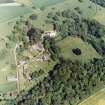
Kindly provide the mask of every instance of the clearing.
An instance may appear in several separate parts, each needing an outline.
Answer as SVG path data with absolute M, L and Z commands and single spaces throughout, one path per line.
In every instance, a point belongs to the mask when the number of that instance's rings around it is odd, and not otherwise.
M 91 45 L 86 42 L 83 42 L 80 38 L 74 37 L 68 37 L 66 38 L 56 44 L 60 47 L 61 51 L 61 56 L 62 56 L 66 59 L 70 58 L 70 59 L 74 60 L 87 61 L 94 58 L 95 57 L 101 57 L 99 55 L 94 49 Z M 81 49 L 82 53 L 81 55 L 75 55 L 72 51 L 72 49 L 74 49 L 77 48 Z

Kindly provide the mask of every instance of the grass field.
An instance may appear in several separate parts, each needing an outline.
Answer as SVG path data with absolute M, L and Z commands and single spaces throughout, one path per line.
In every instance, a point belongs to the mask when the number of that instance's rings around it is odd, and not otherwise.
M 26 7 L 18 6 L 3 6 L 5 7 L 0 7 L 0 15 L 1 13 L 0 18 L 0 23 L 3 22 L 10 20 L 14 18 L 16 18 L 22 15 L 24 15 L 31 12 L 32 11 L 31 8 L 24 6 Z
M 13 51 L 14 45 L 15 44 L 11 43 L 12 47 L 11 49 L 6 49 L 5 43 L 9 41 L 8 40 L 6 37 L 7 35 L 11 35 L 11 31 L 13 27 L 16 20 L 16 18 L 17 20 L 19 16 L 23 15 L 27 15 L 29 12 L 29 14 L 32 13 L 32 9 L 29 7 L 23 6 L 25 7 L 17 6 L 11 6 L 13 7 L 7 6 L 3 6 L 5 7 L 0 7 L 0 15 L 1 13 L 0 18 L 0 55 L 3 49 L 4 51 L 4 49 L 7 50 L 5 57 L 4 58 L 1 54 L 0 58 L 1 56 L 0 61 L 0 93 L 3 93 L 17 89 L 16 88 L 16 82 L 9 82 L 6 80 L 6 76 L 7 77 L 11 75 L 16 75 L 16 70 L 12 70 L 10 67 L 13 63 L 13 66 L 15 62 L 14 60 Z M 32 65 L 37 65 L 37 68 L 33 68 L 36 69 L 39 69 L 40 67 L 48 70 L 48 66 L 49 67 L 47 63 L 43 63 L 43 64 L 39 62 L 40 63 L 35 64 L 37 63 L 32 64 L 31 68 L 32 66 L 32 69 L 34 66 Z M 49 0 L 49 3 L 47 5 L 55 4 L 61 1 L 59 0 L 55 1 L 57 0 L 53 1 L 52 0 L 52 4 Z M 42 4 L 39 6 L 43 5 L 43 3 L 47 4 L 44 2 L 42 0 Z M 7 23 L 9 22 L 10 24 Z
M 68 59 L 74 60 L 87 61 L 95 57 L 99 57 L 98 53 L 93 49 L 91 45 L 86 42 L 83 42 L 80 38 L 72 37 L 68 37 L 66 38 L 56 44 L 60 47 L 61 51 L 61 56 L 62 56 L 67 59 L 70 58 Z M 81 49 L 82 53 L 82 54 L 78 56 L 73 53 L 72 50 L 73 49 L 75 48 L 77 48 Z
M 35 26 L 41 29 L 46 30 L 52 30 L 52 27 L 45 23 L 45 20 L 48 18 L 46 18 L 48 13 L 51 12 L 58 11 L 62 11 L 66 9 L 69 9 L 74 10 L 75 7 L 80 7 L 80 10 L 82 10 L 82 13 L 84 17 L 93 17 L 95 14 L 96 10 L 95 9 L 95 5 L 91 2 L 88 0 L 85 1 L 85 0 L 81 3 L 77 1 L 79 0 L 66 0 L 61 2 L 60 2 L 54 5 L 52 5 L 48 7 L 46 7 L 46 9 L 42 11 L 38 10 L 33 11 L 38 17 L 38 19 L 34 21 L 33 22 Z M 92 8 L 90 8 L 92 9 L 88 8 L 91 4 Z
M 40 0 L 42 1 L 38 0 L 32 0 L 34 6 L 35 5 L 37 7 L 47 6 L 54 5 L 60 2 L 65 1 L 63 0 Z
M 85 100 L 81 103 L 78 105 L 105 105 L 105 88 L 97 92 Z
M 0 87 L 0 93 L 4 93 L 12 91 L 15 91 L 17 87 L 16 84 L 16 82 L 10 82 L 12 83 L 1 84 Z

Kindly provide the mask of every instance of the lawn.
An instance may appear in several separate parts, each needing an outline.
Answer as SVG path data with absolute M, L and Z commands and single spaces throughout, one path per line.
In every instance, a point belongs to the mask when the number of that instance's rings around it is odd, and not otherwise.
M 98 53 L 94 50 L 92 46 L 86 42 L 83 42 L 80 38 L 72 37 L 68 37 L 66 38 L 56 44 L 60 47 L 61 51 L 61 57 L 62 55 L 65 59 L 69 59 L 68 58 L 72 60 L 74 60 L 87 61 L 95 57 L 100 57 Z M 74 49 L 77 48 L 81 49 L 82 54 L 80 55 L 75 55 L 72 51 L 72 49 Z

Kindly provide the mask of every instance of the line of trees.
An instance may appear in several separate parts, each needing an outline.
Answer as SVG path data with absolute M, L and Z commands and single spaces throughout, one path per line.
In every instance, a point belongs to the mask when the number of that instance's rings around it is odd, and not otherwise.
M 95 3 L 104 7 L 105 7 L 105 0 L 89 0 Z
M 74 12 L 68 9 L 66 10 L 65 10 L 61 12 L 52 12 L 48 13 L 48 18 L 47 22 L 51 23 L 52 25 L 53 23 L 54 29 L 55 30 L 56 30 L 62 38 L 62 39 L 68 36 L 70 36 L 79 37 L 83 39 L 83 41 L 85 41 L 91 44 L 99 54 L 104 55 L 105 55 L 105 41 L 101 39 L 105 34 L 105 29 L 104 25 L 102 25 L 98 22 L 96 20 L 86 19 L 76 12 L 76 11 Z
M 58 46 L 56 46 L 56 42 L 54 38 L 46 37 L 45 37 L 43 41 L 43 45 L 46 52 L 50 53 L 50 56 L 53 61 L 56 61 L 59 57 L 60 50 Z

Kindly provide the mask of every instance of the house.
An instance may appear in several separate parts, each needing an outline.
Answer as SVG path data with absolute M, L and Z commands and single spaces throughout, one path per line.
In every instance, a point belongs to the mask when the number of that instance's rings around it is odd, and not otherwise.
M 42 39 L 45 37 L 56 37 L 57 36 L 57 32 L 55 31 L 47 31 L 42 34 Z

